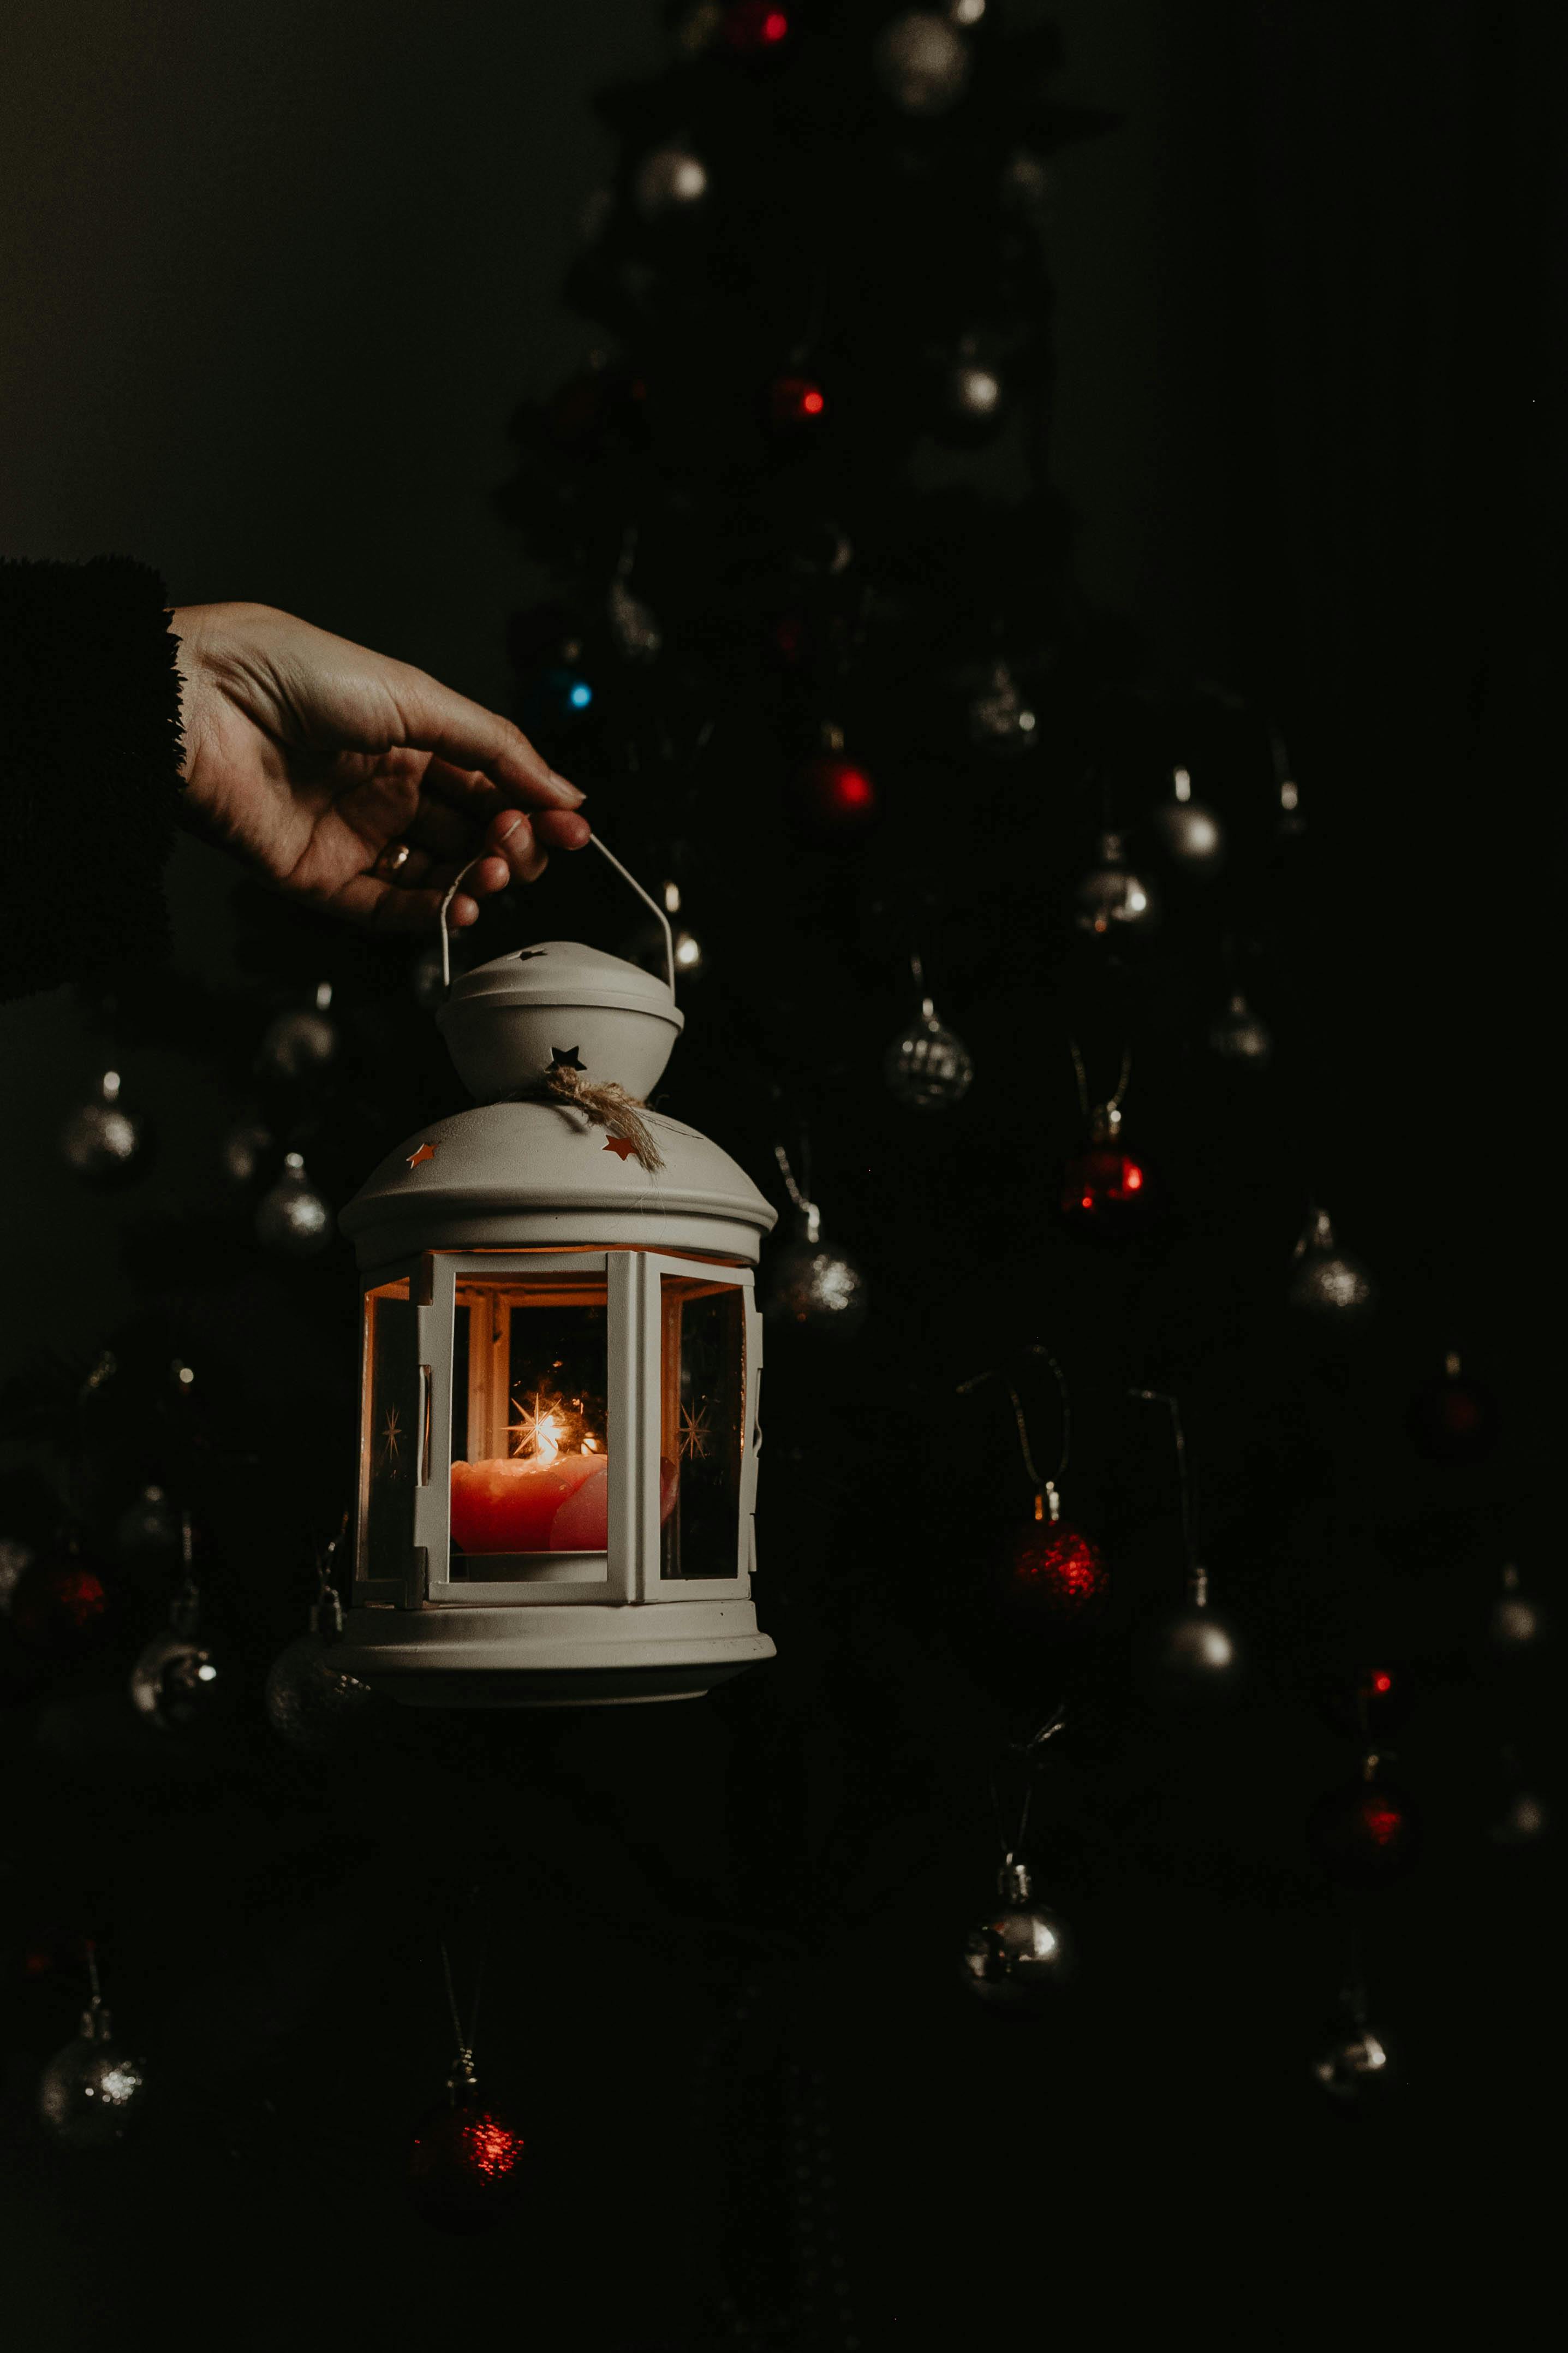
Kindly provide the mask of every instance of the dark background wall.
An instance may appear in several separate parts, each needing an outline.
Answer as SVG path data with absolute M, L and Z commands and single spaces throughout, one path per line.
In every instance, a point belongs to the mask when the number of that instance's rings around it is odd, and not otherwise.
M 1551 111 L 1563 81 L 1555 12 L 1518 6 L 1183 5 L 1180 0 L 1069 0 L 1062 92 L 1121 121 L 1062 160 L 1056 184 L 1057 481 L 1079 515 L 1079 577 L 1092 598 L 1136 621 L 1163 660 L 1263 699 L 1290 736 L 1331 896 L 1300 995 L 1321 1007 L 1311 1112 L 1323 1187 L 1363 1204 L 1368 1255 L 1400 1256 L 1408 1356 L 1448 1344 L 1456 1301 L 1551 1458 L 1556 1407 L 1517 1349 L 1560 1324 L 1554 1179 L 1537 1125 L 1557 866 L 1545 695 L 1559 622 L 1552 561 L 1561 518 L 1560 189 Z M 407 657 L 497 704 L 510 692 L 502 628 L 529 575 L 490 509 L 512 403 L 558 378 L 590 340 L 554 299 L 582 209 L 611 161 L 587 94 L 659 53 L 652 0 L 596 0 L 594 6 L 39 5 L 13 0 L 0 34 L 0 544 L 36 556 L 125 550 L 161 565 L 174 600 L 253 596 Z M 67 1195 L 48 1140 L 93 1073 L 95 1050 L 64 997 L 13 1006 L 0 1025 L 0 1094 L 13 1137 L 0 1174 L 10 1260 L 2 1349 L 16 1363 L 46 1336 L 84 1356 L 132 1303 L 118 1269 L 116 1208 Z M 1025 2165 L 988 2140 L 942 2246 L 909 2154 L 912 2223 L 874 2214 L 879 2097 L 908 2117 L 922 2049 L 885 2029 L 905 1960 L 869 1922 L 837 1954 L 838 2032 L 868 2018 L 856 2217 L 868 2237 L 869 2325 L 910 2335 L 921 2297 L 958 2273 L 1012 2299 L 1015 2234 L 1041 2218 L 1006 2204 L 1054 2130 L 1035 2093 L 1015 2124 Z M 1119 2141 L 1128 2048 L 1167 2085 L 1134 2027 L 1105 2057 L 1104 2129 L 1062 2156 L 1062 2233 L 1120 2215 L 1135 2244 L 1149 2196 L 1180 2202 L 1197 2073 Z M 531 1820 L 530 1887 L 567 1898 L 637 1773 L 629 1735 L 618 1760 L 563 1750 Z M 26 2208 L 37 2256 L 55 2271 L 59 2340 L 89 2342 L 158 2217 L 90 2210 L 104 2263 L 79 2264 L 66 2181 Z M 606 2026 L 595 2081 L 614 2080 L 618 2049 L 640 2094 L 603 2130 L 580 2118 L 567 2156 L 659 2176 L 649 2074 L 610 1922 L 571 1963 L 603 1978 Z M 383 2342 L 439 2327 L 476 2276 L 489 2312 L 509 2310 L 506 2251 L 409 2268 L 399 2303 L 397 2229 L 351 2202 Z M 1407 1973 L 1426 1958 L 1427 2082 L 1438 2083 L 1449 2019 L 1474 2078 L 1477 1967 L 1493 2033 L 1512 1966 L 1488 1945 L 1483 1910 L 1433 1959 L 1426 1914 L 1408 1915 L 1400 1948 Z M 189 2015 L 170 1998 L 172 2066 L 195 2096 L 210 2051 L 240 2108 L 243 2039 L 266 2004 L 236 1920 Z M 1215 2081 L 1288 2201 L 1301 2196 L 1300 2149 L 1270 2103 L 1297 2026 L 1283 2011 L 1250 2101 L 1236 2092 L 1256 2054 L 1215 2044 Z M 224 2208 L 223 2171 L 195 2185 L 190 2151 L 158 2173 L 196 2199 L 196 2233 L 245 2268 L 302 2225 L 286 2144 L 256 2231 Z M 185 842 L 173 870 L 178 959 L 194 973 L 227 969 L 229 870 Z M 380 1852 L 355 1892 L 353 1938 L 407 1949 L 403 1892 L 375 1786 L 339 1800 Z M 1325 2161 L 1310 2210 L 1327 2270 L 1379 2227 L 1375 2160 L 1343 2177 Z M 671 1827 L 652 1775 L 635 1834 L 700 1883 L 713 1870 L 707 1817 Z M 627 2203 L 628 2263 L 677 2263 L 701 2219 L 700 2197 L 674 2215 Z M 256 2285 L 255 2327 L 312 2337 L 303 2259 Z M 626 1947 L 645 1998 L 679 2001 L 680 1936 L 644 1926 Z M 1009 2052 L 963 2044 L 975 2127 L 1013 2115 Z M 424 2015 L 426 1987 L 342 1984 L 342 2022 Z M 150 1050 L 133 1074 L 142 1098 L 177 1144 L 184 1065 Z M 1286 1922 L 1255 1915 L 1231 1936 L 1229 1982 L 1278 1968 Z M 686 1778 L 722 1772 L 725 1735 L 662 1710 L 658 1754 L 710 1737 Z M 949 1699 L 912 1645 L 889 1632 L 890 1667 L 929 1715 Z M 368 2161 L 324 2098 L 317 2186 Z M 1150 1936 L 1148 1968 L 1199 2002 L 1206 1964 Z M 328 1888 L 294 1974 L 352 1940 Z M 310 1893 L 283 1864 L 267 1901 L 274 1950 Z M 525 1941 L 523 2029 L 559 1957 Z M 198 1940 L 201 1895 L 169 1866 L 171 1899 Z M 461 1746 L 428 1770 L 463 1805 Z M 353 2264 L 338 2255 L 333 2312 L 354 2310 Z M 1514 2017 L 1510 2066 L 1528 2073 L 1535 2046 Z M 607 1883 L 637 1886 L 606 1829 Z M 1121 1989 L 1132 2015 L 1139 1989 L 1123 1939 Z M 1047 2299 L 1054 2253 L 1026 2240 Z M 903 2013 L 921 2034 L 923 1978 Z

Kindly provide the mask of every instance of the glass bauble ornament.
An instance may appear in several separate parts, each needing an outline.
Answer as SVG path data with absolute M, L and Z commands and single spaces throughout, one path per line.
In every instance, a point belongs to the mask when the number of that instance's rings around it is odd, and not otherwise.
M 73 1661 L 96 1648 L 112 1630 L 111 1588 L 99 1564 L 81 1550 L 78 1538 L 70 1538 L 62 1546 L 47 1548 L 35 1556 L 18 1577 L 12 1596 L 10 1612 L 18 1640 L 30 1651 L 61 1662 Z
M 777 435 L 793 435 L 814 427 L 826 414 L 827 401 L 821 385 L 812 376 L 789 372 L 772 380 L 767 387 L 765 406 L 768 427 Z
M 888 1047 L 883 1066 L 885 1081 L 895 1099 L 916 1110 L 938 1110 L 956 1104 L 967 1092 L 973 1076 L 972 1057 L 963 1040 L 936 1018 L 932 997 L 924 993 L 919 958 L 914 960 L 916 982 L 923 988 L 920 1011 Z
M 1150 887 L 1127 867 L 1121 837 L 1109 830 L 1100 837 L 1096 862 L 1082 878 L 1076 890 L 1076 923 L 1079 930 L 1100 935 L 1149 928 L 1155 917 L 1155 904 Z
M 876 37 L 872 60 L 879 83 L 891 102 L 902 112 L 916 119 L 934 119 L 949 111 L 964 96 L 973 66 L 970 50 L 961 33 L 943 16 L 928 10 L 910 10 L 893 18 Z
M 1007 407 L 1005 383 L 999 371 L 981 358 L 973 338 L 965 338 L 942 373 L 936 429 L 943 439 L 963 446 L 977 446 L 992 438 L 1005 420 Z
M 788 44 L 791 29 L 790 15 L 773 0 L 728 0 L 717 28 L 721 45 L 733 55 L 750 60 L 764 60 L 779 55 Z
M 1516 1654 L 1533 1648 L 1541 1639 L 1545 1616 L 1539 1603 L 1523 1592 L 1519 1567 L 1511 1563 L 1503 1566 L 1500 1576 L 1500 1588 L 1490 1609 L 1488 1628 L 1489 1645 L 1494 1651 L 1506 1655 Z
M 1026 1865 L 1009 1857 L 998 1873 L 999 1906 L 970 1933 L 962 1957 L 963 1982 L 980 2001 L 1001 2009 L 1027 2010 L 1051 1999 L 1067 1973 L 1067 1952 L 1061 1924 L 1056 1915 L 1033 1902 L 1031 1876 Z
M 820 1239 L 820 1212 L 810 1203 L 800 1214 L 796 1232 L 773 1247 L 767 1256 L 762 1310 L 767 1321 L 777 1325 L 791 1324 L 837 1338 L 851 1338 L 863 1327 L 868 1309 L 868 1288 L 864 1273 L 848 1255 L 826 1246 Z
M 282 1173 L 258 1205 L 255 1220 L 256 1238 L 266 1247 L 285 1255 L 297 1257 L 309 1256 L 329 1246 L 332 1238 L 332 1213 L 310 1183 L 300 1153 L 287 1154 Z
M 299 1754 L 320 1755 L 332 1747 L 360 1716 L 374 1695 L 371 1685 L 337 1667 L 332 1659 L 332 1645 L 342 1633 L 343 1618 L 341 1600 L 323 1570 L 306 1631 L 289 1643 L 272 1663 L 264 1690 L 268 1718 L 278 1736 Z
M 1347 2105 L 1359 2105 L 1386 2084 L 1389 2069 L 1387 2049 L 1379 2036 L 1369 2027 L 1358 2001 L 1347 2007 L 1345 2018 L 1310 2066 L 1313 2078 L 1335 2102 Z
M 247 1118 L 240 1121 L 228 1130 L 219 1145 L 219 1164 L 226 1179 L 238 1187 L 253 1183 L 275 1147 L 275 1139 L 269 1130 L 257 1119 Z
M 1194 875 L 1216 872 L 1224 860 L 1224 833 L 1216 815 L 1205 805 L 1192 797 L 1191 776 L 1184 767 L 1173 771 L 1171 797 L 1157 807 L 1152 819 L 1152 828 L 1165 853 L 1173 864 Z
M 1338 1247 L 1330 1216 L 1322 1209 L 1313 1209 L 1294 1250 L 1294 1269 L 1287 1294 L 1291 1306 L 1317 1319 L 1350 1321 L 1366 1314 L 1375 1301 L 1374 1284 L 1363 1264 Z
M 406 2178 L 410 2200 L 418 2215 L 436 2227 L 460 2236 L 477 2233 L 497 2226 L 512 2211 L 524 2183 L 524 2139 L 515 2124 L 481 2098 L 476 2082 L 457 2077 L 445 2101 L 429 2110 L 416 2127 Z
M 708 192 L 709 175 L 702 160 L 684 142 L 673 142 L 656 148 L 644 157 L 632 177 L 633 202 L 647 220 L 657 221 L 689 213 L 702 202 Z
M 340 1043 L 338 1026 L 329 1016 L 332 997 L 331 984 L 324 981 L 317 986 L 311 1008 L 292 1008 L 278 1015 L 264 1032 L 258 1052 L 258 1068 L 267 1078 L 296 1083 L 321 1073 L 337 1058 Z
M 868 774 L 837 747 L 805 764 L 795 773 L 788 788 L 788 813 L 797 832 L 812 846 L 845 849 L 858 845 L 875 826 L 879 813 L 877 787 Z
M 967 704 L 967 723 L 970 740 L 978 747 L 993 754 L 1009 757 L 1035 747 L 1039 739 L 1037 714 L 1026 702 L 1006 661 L 998 659 L 992 667 L 984 682 Z
M 1126 1148 L 1121 1137 L 1121 1113 L 1115 1103 L 1097 1106 L 1091 1113 L 1089 1140 L 1064 1167 L 1059 1202 L 1062 1215 L 1076 1229 L 1114 1240 L 1141 1229 L 1150 1222 L 1157 1206 L 1157 1195 L 1147 1162 Z
M 143 1118 L 128 1111 L 121 1102 L 121 1078 L 116 1071 L 104 1071 L 95 1097 L 68 1117 L 60 1132 L 60 1149 L 68 1169 L 82 1181 L 104 1190 L 132 1181 L 142 1173 L 151 1145 L 150 1131 Z
M 1153 1622 L 1142 1641 L 1142 1680 L 1158 1697 L 1181 1702 L 1232 1695 L 1240 1678 L 1240 1651 L 1233 1629 L 1210 1605 L 1207 1572 L 1197 1566 L 1189 1574 L 1188 1594 L 1181 1607 Z
M 134 1555 L 153 1554 L 178 1549 L 181 1538 L 181 1520 L 161 1485 L 149 1484 L 128 1504 L 116 1524 L 115 1541 L 120 1551 Z
M 1310 1817 L 1309 1836 L 1314 1854 L 1330 1874 L 1347 1886 L 1372 1890 L 1391 1884 L 1413 1867 L 1420 1849 L 1420 1822 L 1414 1800 L 1382 1778 L 1378 1756 L 1370 1754 L 1356 1778 L 1322 1797 Z
M 606 596 L 605 616 L 612 640 L 625 660 L 646 663 L 656 659 L 663 647 L 663 633 L 650 607 L 629 589 L 620 577 L 613 581 Z
M 166 1730 L 185 1728 L 215 1709 L 222 1698 L 220 1672 L 212 1651 L 195 1633 L 171 1628 L 153 1638 L 137 1656 L 129 1679 L 130 1696 L 138 1712 Z
M 46 2131 L 60 2145 L 72 2149 L 102 2148 L 120 2141 L 135 2119 L 145 2093 L 142 2064 L 111 2038 L 110 2014 L 96 1996 L 82 2019 L 79 2035 L 49 2060 L 39 2081 L 38 2111 Z
M 1273 1037 L 1261 1018 L 1252 1010 L 1243 992 L 1232 992 L 1225 1011 L 1213 1021 L 1208 1031 L 1209 1049 L 1223 1060 L 1259 1070 L 1266 1068 L 1273 1053 Z
M 1098 1546 L 1087 1535 L 1063 1520 L 1056 1485 L 1048 1482 L 1036 1499 L 1034 1518 L 1014 1541 L 1006 1556 L 1005 1598 L 1010 1615 L 1022 1624 L 1043 1631 L 1075 1632 L 1095 1620 L 1110 1593 L 1110 1570 Z
M 1440 1375 L 1421 1388 L 1412 1402 L 1408 1424 L 1414 1443 L 1431 1461 L 1463 1466 L 1486 1459 L 1496 1442 L 1496 1406 L 1489 1392 L 1465 1375 L 1459 1353 L 1451 1350 L 1446 1355 Z

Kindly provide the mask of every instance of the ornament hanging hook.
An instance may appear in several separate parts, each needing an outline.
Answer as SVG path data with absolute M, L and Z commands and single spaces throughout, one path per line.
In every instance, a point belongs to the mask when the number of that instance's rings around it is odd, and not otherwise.
M 815 1244 L 820 1238 L 820 1210 L 796 1182 L 786 1150 L 782 1144 L 774 1144 L 774 1153 L 791 1204 L 805 1218 L 805 1240 Z M 809 1167 L 805 1176 L 809 1187 Z M 805 1150 L 803 1145 L 803 1167 L 805 1164 Z
M 468 2032 L 465 2036 L 457 1998 L 447 1945 L 443 1937 L 439 1946 L 446 1989 L 457 2049 L 457 2058 L 448 2086 L 455 2091 L 459 2083 L 471 2087 L 477 2081 L 474 2055 L 480 1992 L 482 1986 L 486 1949 L 481 1947 L 478 1964 Z
M 1068 1046 L 1076 1078 L 1081 1114 L 1086 1123 L 1091 1118 L 1091 1111 L 1084 1060 L 1076 1039 L 1069 1038 Z M 1102 1107 L 1106 1112 L 1119 1113 L 1130 1080 L 1131 1062 L 1131 1049 L 1130 1044 L 1124 1048 L 1116 1088 Z
M 1197 1570 L 1193 1539 L 1190 1484 L 1184 1426 L 1177 1399 L 1173 1394 L 1134 1388 L 1127 1392 L 1132 1399 L 1163 1405 L 1169 1412 L 1176 1461 L 1182 1537 L 1184 1559 L 1190 1581 L 1202 1573 Z
M 1043 1360 L 1049 1366 L 1058 1385 L 1061 1423 L 1061 1444 L 1055 1470 L 1049 1478 L 1042 1478 L 1033 1457 L 1024 1409 L 1016 1386 L 996 1368 L 988 1368 L 958 1384 L 955 1394 L 967 1395 L 993 1378 L 1003 1377 L 1013 1409 L 1023 1462 L 1036 1493 L 1036 1517 L 1043 1520 L 1047 1514 L 1055 1521 L 1060 1510 L 1057 1486 L 1067 1470 L 1070 1446 L 1070 1401 L 1067 1380 L 1059 1364 L 1041 1344 L 1030 1343 L 1022 1353 Z

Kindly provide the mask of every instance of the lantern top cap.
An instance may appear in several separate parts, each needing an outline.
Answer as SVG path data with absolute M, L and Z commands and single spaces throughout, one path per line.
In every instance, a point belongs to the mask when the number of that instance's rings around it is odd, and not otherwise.
M 457 977 L 438 1019 L 445 1029 L 455 1007 L 479 1000 L 563 1009 L 574 1007 L 613 1008 L 657 1014 L 682 1028 L 684 1019 L 666 982 L 641 966 L 578 942 L 549 941 L 511 951 Z

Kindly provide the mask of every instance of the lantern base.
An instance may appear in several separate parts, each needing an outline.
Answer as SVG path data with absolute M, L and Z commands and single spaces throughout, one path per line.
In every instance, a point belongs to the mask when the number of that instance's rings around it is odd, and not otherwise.
M 749 1599 L 723 1602 L 659 1603 L 638 1609 L 584 1607 L 359 1609 L 347 1612 L 343 1640 L 331 1647 L 332 1664 L 403 1704 L 450 1708 L 563 1707 L 642 1704 L 695 1697 L 775 1654 L 772 1640 L 758 1630 Z

